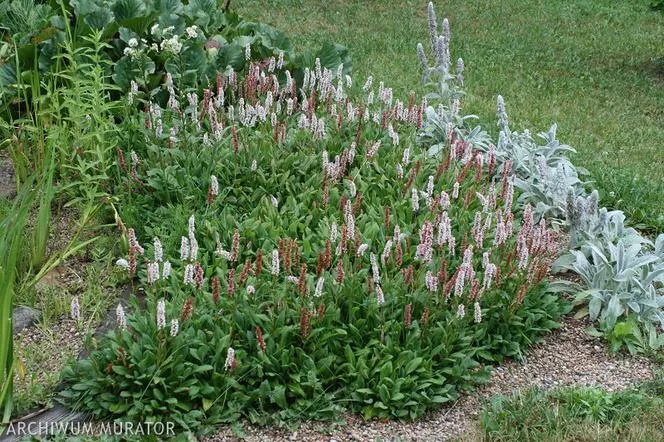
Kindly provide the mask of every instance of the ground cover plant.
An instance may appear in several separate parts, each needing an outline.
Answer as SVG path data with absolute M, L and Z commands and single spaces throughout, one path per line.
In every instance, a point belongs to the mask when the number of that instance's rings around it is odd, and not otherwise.
M 526 346 L 552 327 L 567 307 L 558 297 L 546 294 L 545 278 L 555 245 L 544 218 L 537 223 L 529 206 L 521 215 L 511 212 L 516 190 L 509 166 L 497 167 L 495 154 L 482 155 L 465 137 L 470 133 L 453 107 L 442 106 L 451 119 L 446 148 L 432 157 L 414 144 L 414 133 L 420 128 L 427 101 L 400 101 L 386 85 L 370 78 L 359 84 L 344 73 L 342 64 L 332 72 L 318 61 L 298 78 L 285 69 L 275 57 L 250 66 L 244 76 L 220 74 L 211 90 L 181 93 L 170 76 L 163 85 L 169 96 L 165 109 L 142 93 L 129 95 L 142 111 L 127 117 L 122 133 L 127 137 L 118 153 L 119 184 L 127 198 L 117 206 L 130 253 L 119 261 L 145 292 L 145 308 L 134 302 L 128 308 L 118 307 L 119 329 L 102 342 L 89 358 L 66 369 L 65 378 L 71 385 L 63 394 L 69 404 L 102 417 L 172 420 L 191 430 L 203 424 L 235 421 L 240 415 L 259 423 L 331 418 L 344 408 L 371 417 L 414 418 L 455 398 L 459 392 L 486 378 L 486 365 L 521 356 Z M 440 86 L 451 92 L 438 98 L 457 102 L 456 84 L 462 80 L 439 71 Z
M 345 48 L 328 42 L 319 51 L 294 53 L 284 34 L 264 24 L 247 21 L 229 11 L 224 12 L 210 4 L 196 4 L 137 2 L 60 2 L 38 3 L 27 1 L 2 1 L 0 11 L 2 43 L 0 49 L 0 87 L 2 148 L 8 151 L 17 188 L 30 187 L 33 182 L 45 182 L 43 190 L 33 199 L 24 233 L 25 241 L 15 262 L 17 271 L 6 276 L 17 275 L 14 303 L 38 307 L 49 304 L 50 296 L 38 288 L 41 280 L 62 273 L 58 268 L 68 259 L 98 259 L 117 254 L 115 241 L 99 235 L 115 213 L 112 170 L 118 139 L 118 121 L 123 117 L 118 100 L 131 83 L 122 81 L 122 72 L 134 72 L 142 90 L 149 91 L 169 72 L 179 85 L 207 82 L 202 64 L 215 71 L 240 66 L 266 54 L 280 54 L 291 69 L 298 72 L 298 64 L 312 62 L 315 55 L 325 63 L 350 65 Z M 53 249 L 54 232 L 52 226 L 64 206 L 71 211 L 67 234 L 54 234 L 67 242 Z M 102 303 L 94 301 L 87 305 L 81 297 L 81 312 L 88 313 Z M 84 328 L 93 327 L 100 313 L 94 310 L 95 321 L 87 320 Z M 191 63 L 191 53 L 198 53 L 196 66 Z M 0 210 L 13 210 L 9 200 Z M 205 50 L 204 61 L 198 56 Z M 52 311 L 42 317 L 51 318 Z M 187 65 L 192 69 L 180 70 Z

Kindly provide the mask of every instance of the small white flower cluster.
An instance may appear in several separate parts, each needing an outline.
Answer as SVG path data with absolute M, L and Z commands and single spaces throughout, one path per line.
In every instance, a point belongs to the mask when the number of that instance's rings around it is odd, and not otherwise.
M 163 246 L 159 239 L 155 237 L 153 241 L 154 253 L 154 262 L 148 262 L 147 267 L 147 284 L 155 284 L 160 278 L 166 279 L 170 276 L 171 270 L 171 264 L 169 261 L 163 262 L 163 251 Z M 162 261 L 162 265 L 161 276 L 159 265 Z
M 77 321 L 80 320 L 80 306 L 78 296 L 74 296 L 71 301 L 71 318 Z
M 139 46 L 139 41 L 135 38 L 130 38 L 127 43 L 128 44 L 125 48 L 123 52 L 125 56 L 128 56 L 134 59 L 141 55 L 143 51 L 142 50 Z
M 394 242 L 390 239 L 391 240 L 387 240 L 385 244 L 384 249 L 381 255 L 381 263 L 385 266 L 388 260 L 389 260 L 393 243 Z
M 162 329 L 166 327 L 165 308 L 165 299 L 161 299 L 158 301 L 156 314 L 157 320 L 157 325 L 158 329 Z
M 231 347 L 229 347 L 227 351 L 227 356 L 226 358 L 224 367 L 226 371 L 232 370 L 234 366 L 235 362 L 235 350 Z
M 364 242 L 363 244 L 359 245 L 356 252 L 356 256 L 358 257 L 362 257 L 368 248 L 370 246 Z
M 379 268 L 376 255 L 373 253 L 370 254 L 370 259 L 372 274 L 373 281 L 375 284 L 379 284 L 381 280 Z
M 438 280 L 429 269 L 426 273 L 425 278 L 425 285 L 428 290 L 433 293 L 437 292 L 438 284 Z
M 192 26 L 186 28 L 185 31 L 186 35 L 190 38 L 197 38 L 198 36 L 198 28 L 196 25 L 192 25 Z
M 182 44 L 179 39 L 179 35 L 175 35 L 171 37 L 162 41 L 160 45 L 160 48 L 162 51 L 169 52 L 174 55 L 179 54 L 182 48 Z
M 231 252 L 228 251 L 224 249 L 221 243 L 218 233 L 216 235 L 216 242 L 217 248 L 216 246 L 215 254 L 223 259 L 227 260 L 227 261 L 231 260 L 232 256 Z
M 324 284 L 324 278 L 322 277 L 320 277 L 317 282 L 314 295 L 315 297 L 319 297 L 322 296 Z
M 131 106 L 132 103 L 133 105 L 134 99 L 138 93 L 138 85 L 135 80 L 131 80 L 130 86 L 130 90 L 128 96 L 128 102 Z

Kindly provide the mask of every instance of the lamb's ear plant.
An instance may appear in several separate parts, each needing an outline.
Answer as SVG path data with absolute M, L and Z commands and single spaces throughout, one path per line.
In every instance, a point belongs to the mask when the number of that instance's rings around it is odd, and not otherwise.
M 13 341 L 12 322 L 13 300 L 24 234 L 24 228 L 28 217 L 29 209 L 33 201 L 35 192 L 30 185 L 25 185 L 18 195 L 10 212 L 0 223 L 0 378 L 1 382 L 0 393 L 0 411 L 2 415 L 2 423 L 7 423 L 11 415 L 12 405 L 14 360 L 13 359 Z
M 417 50 L 423 73 L 423 81 L 433 91 L 427 95 L 429 103 L 424 116 L 423 125 L 416 139 L 426 149 L 428 156 L 436 157 L 442 153 L 449 139 L 458 139 L 471 144 L 496 162 L 495 173 L 500 173 L 507 161 L 510 169 L 516 175 L 515 184 L 520 192 L 517 204 L 522 207 L 529 203 L 533 208 L 536 220 L 545 217 L 559 223 L 565 222 L 566 214 L 565 210 L 568 190 L 572 189 L 575 195 L 582 195 L 587 184 L 580 179 L 587 171 L 572 164 L 566 155 L 575 152 L 573 148 L 560 142 L 556 137 L 557 127 L 554 123 L 547 132 L 539 133 L 540 142 L 536 141 L 528 130 L 519 133 L 511 131 L 503 97 L 497 96 L 497 113 L 499 121 L 499 132 L 498 141 L 494 142 L 489 134 L 479 126 L 470 126 L 476 115 L 465 115 L 461 112 L 460 101 L 463 96 L 463 78 L 464 64 L 461 59 L 457 59 L 456 68 L 452 66 L 449 47 L 450 35 L 447 19 L 442 22 L 442 34 L 438 35 L 439 30 L 432 4 L 429 3 L 429 29 L 433 66 L 428 59 L 423 45 L 419 44 Z

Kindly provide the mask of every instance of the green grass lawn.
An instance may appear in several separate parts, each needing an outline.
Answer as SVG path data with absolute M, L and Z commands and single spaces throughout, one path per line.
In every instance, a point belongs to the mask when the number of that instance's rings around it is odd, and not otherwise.
M 664 15 L 649 10 L 647 1 L 582 0 L 573 2 L 557 0 L 509 0 L 489 2 L 474 0 L 434 2 L 440 19 L 449 17 L 452 28 L 452 56 L 464 58 L 467 96 L 465 112 L 479 114 L 481 125 L 496 133 L 495 98 L 499 93 L 505 97 L 512 128 L 518 130 L 544 131 L 554 122 L 558 123 L 560 139 L 579 150 L 574 161 L 590 170 L 605 204 L 621 209 L 644 228 L 664 230 Z M 409 0 L 389 1 L 352 0 L 323 1 L 305 0 L 248 0 L 232 3 L 239 13 L 272 24 L 290 35 L 297 48 L 315 47 L 327 39 L 347 45 L 354 60 L 354 70 L 360 82 L 370 74 L 392 86 L 400 96 L 418 89 L 419 69 L 415 53 L 416 43 L 427 44 L 426 2 Z

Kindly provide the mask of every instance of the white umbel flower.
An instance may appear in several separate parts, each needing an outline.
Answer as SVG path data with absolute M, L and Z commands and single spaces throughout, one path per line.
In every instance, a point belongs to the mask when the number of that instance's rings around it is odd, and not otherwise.
M 128 261 L 125 259 L 121 258 L 116 261 L 115 265 L 122 268 L 126 270 L 129 270 L 130 266 Z

